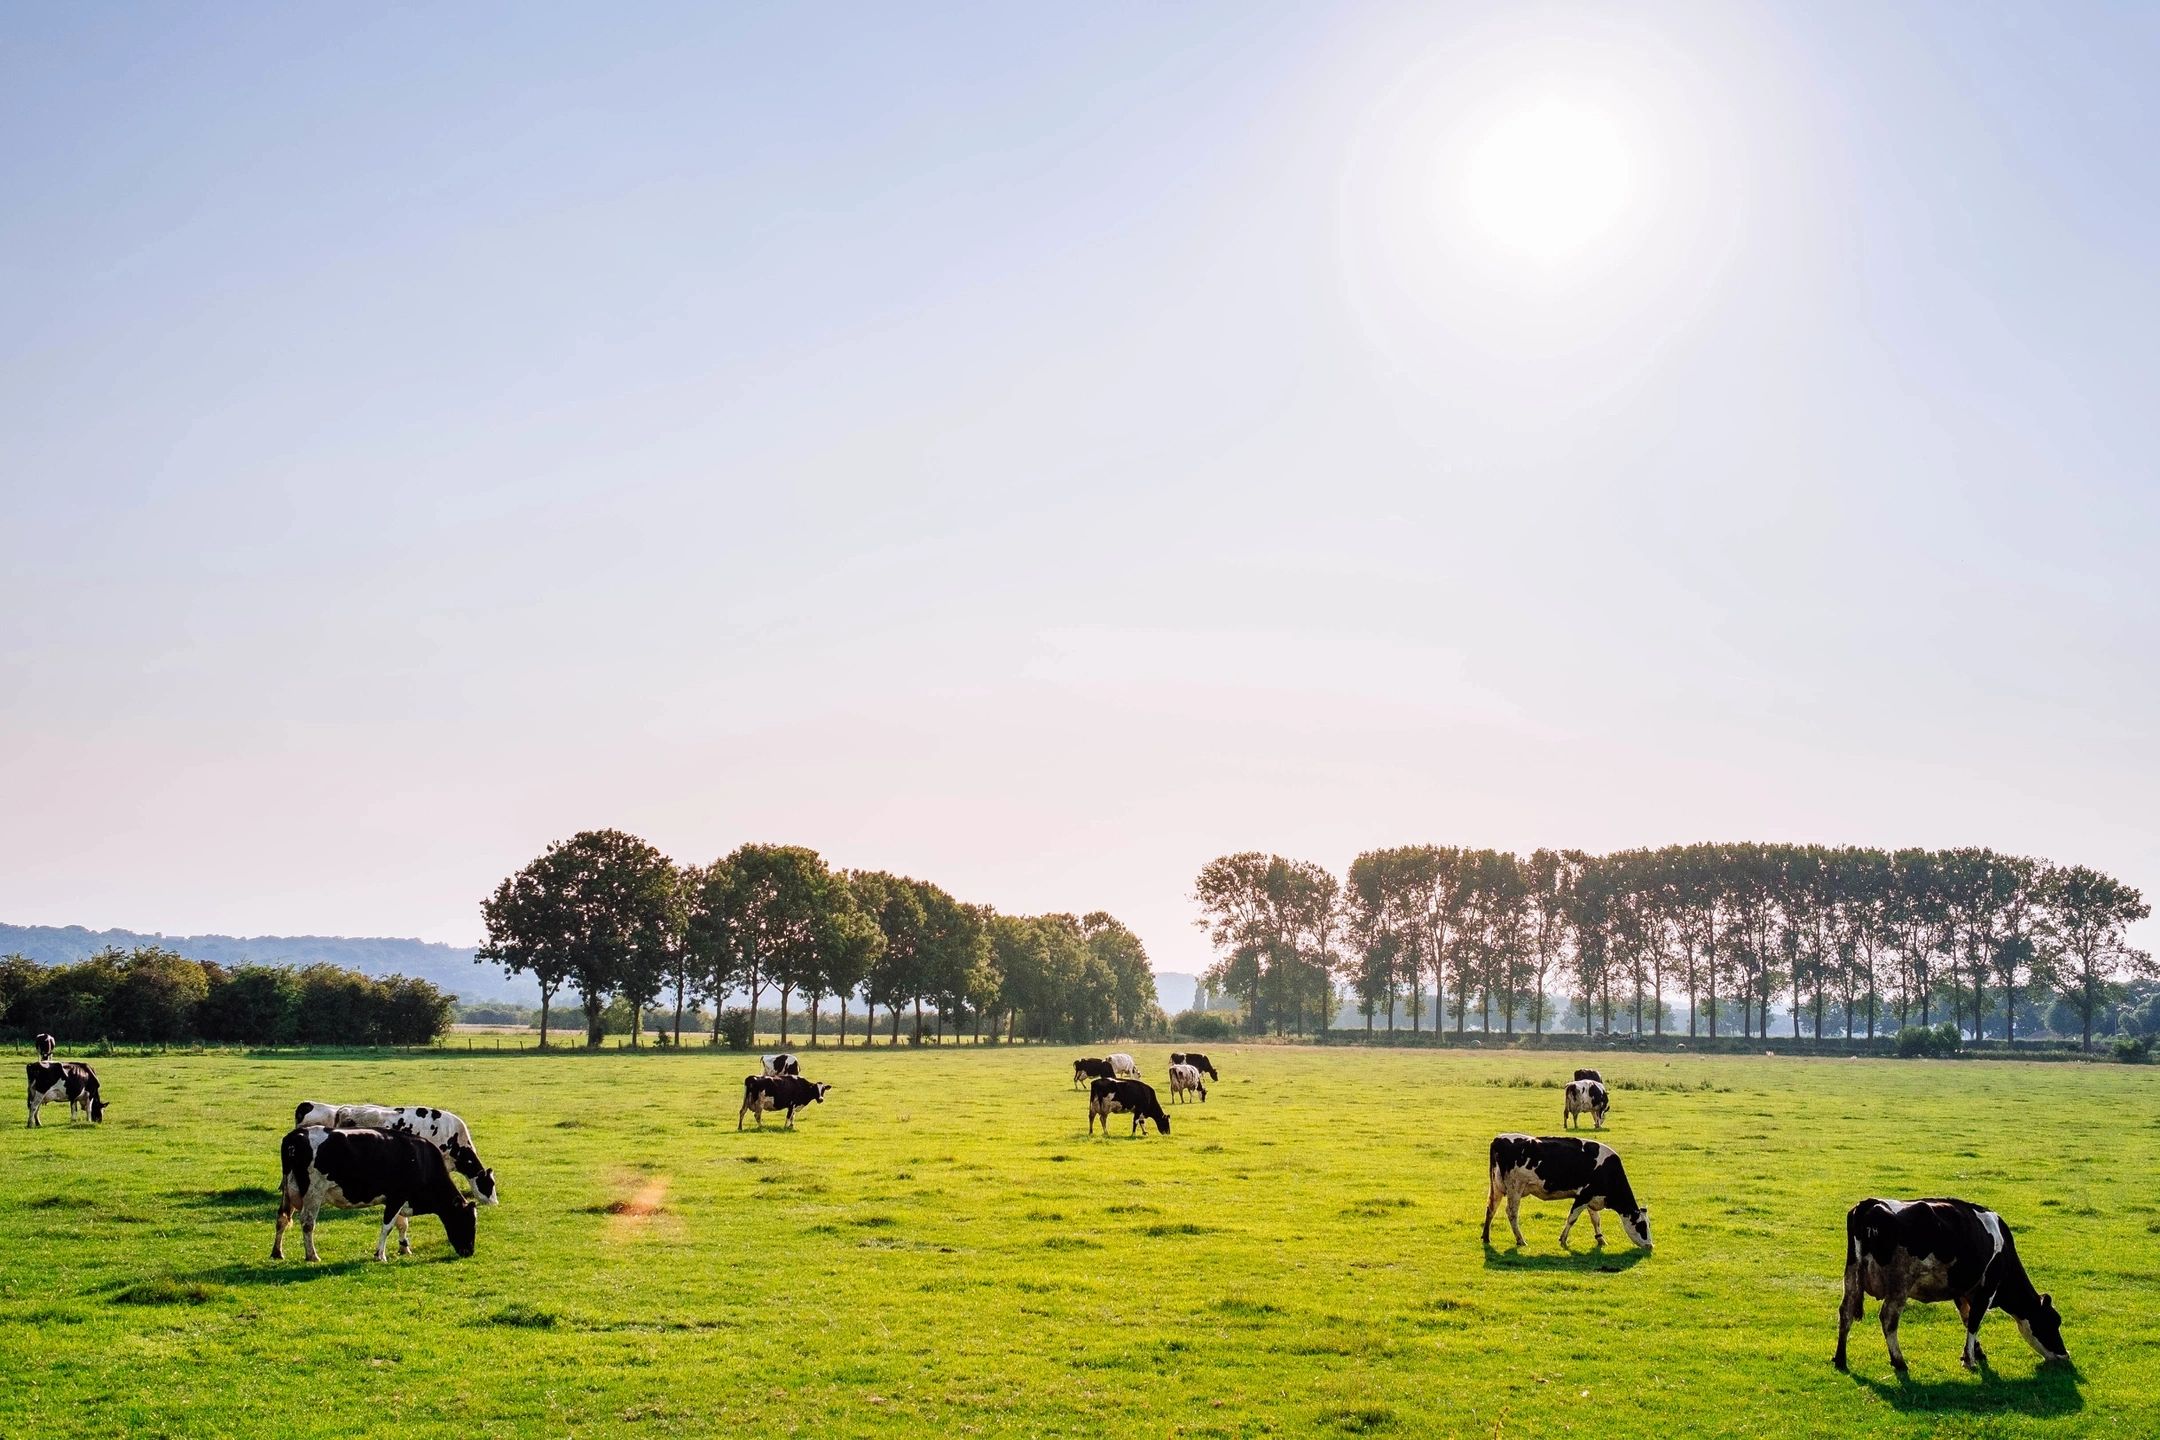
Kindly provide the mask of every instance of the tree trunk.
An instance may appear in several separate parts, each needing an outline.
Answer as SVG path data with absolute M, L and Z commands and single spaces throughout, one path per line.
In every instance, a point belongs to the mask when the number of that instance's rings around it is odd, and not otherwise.
M 677 987 L 677 991 L 673 1033 L 673 1046 L 680 1050 L 681 1040 L 682 1019 L 684 1008 L 684 984 L 679 981 Z
M 814 1049 L 817 1044 L 819 1028 L 821 997 L 813 992 L 811 1000 L 811 1023 L 809 1039 L 809 1046 Z
M 779 1017 L 779 1047 L 785 1049 L 788 1041 L 789 1011 L 793 985 L 783 983 L 781 987 L 781 1005 Z
M 586 1018 L 588 1048 L 598 1048 L 603 1042 L 603 1016 L 604 1006 L 589 995 L 581 997 Z
M 549 1024 L 552 996 L 555 990 L 551 987 L 541 989 L 542 1003 L 541 1007 L 540 1048 L 544 1050 L 548 1045 Z

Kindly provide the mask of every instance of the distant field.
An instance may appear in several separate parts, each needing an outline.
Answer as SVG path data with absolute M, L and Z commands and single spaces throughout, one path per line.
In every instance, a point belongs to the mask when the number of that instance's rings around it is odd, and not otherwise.
M 820 1053 L 807 1068 L 837 1088 L 790 1133 L 734 1131 L 742 1058 L 704 1054 L 354 1060 L 171 1056 L 97 1061 L 113 1113 L 105 1126 L 6 1128 L 0 1146 L 0 1435 L 278 1436 L 1049 1434 L 1105 1439 L 1351 1432 L 1493 1436 L 2145 1436 L 2160 1430 L 2160 1074 L 2128 1067 L 1664 1057 L 1594 1059 L 1619 1086 L 1608 1134 L 1652 1210 L 1658 1250 L 1556 1246 L 1564 1206 L 1525 1202 L 1526 1251 L 1483 1251 L 1484 1146 L 1496 1130 L 1559 1131 L 1558 1091 L 1508 1083 L 1566 1077 L 1570 1057 L 1210 1047 L 1225 1075 L 1205 1106 L 1174 1107 L 1171 1137 L 1088 1139 L 1082 1097 L 1067 1090 L 1070 1050 Z M 298 1098 L 441 1104 L 465 1115 L 502 1184 L 504 1205 L 481 1212 L 478 1255 L 456 1261 L 434 1219 L 415 1220 L 416 1256 L 377 1266 L 368 1213 L 325 1214 L 322 1265 L 270 1261 L 277 1143 Z M 2000 1315 L 1984 1331 L 1995 1375 L 1967 1376 L 1950 1307 L 1913 1307 L 1903 1329 L 1913 1382 L 1894 1381 L 1870 1304 L 1849 1377 L 1831 1370 L 1845 1207 L 1872 1194 L 1960 1194 L 2001 1209 L 2038 1284 L 2056 1295 L 2078 1372 L 2044 1371 Z M 1167 1100 L 1165 1048 L 1135 1052 Z

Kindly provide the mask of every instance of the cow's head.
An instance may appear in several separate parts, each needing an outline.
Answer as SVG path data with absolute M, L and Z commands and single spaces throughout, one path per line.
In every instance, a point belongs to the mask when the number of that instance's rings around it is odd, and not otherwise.
M 476 1216 L 474 1205 L 460 1197 L 455 1207 L 447 1207 L 439 1214 L 447 1235 L 457 1255 L 469 1259 L 476 1251 Z
M 1151 1116 L 1160 1134 L 1166 1135 L 1170 1133 L 1171 1125 L 1169 1115 L 1157 1104 L 1153 1109 Z
M 90 1113 L 93 1123 L 102 1123 L 106 1107 L 101 1098 L 93 1095 L 90 1104 Z
M 2028 1344 L 2045 1360 L 2067 1362 L 2070 1358 L 2062 1338 L 2060 1317 L 2052 1303 L 2051 1294 L 2043 1293 L 2035 1310 L 2029 1315 L 2018 1319 L 2019 1328 Z
M 452 1168 L 467 1179 L 479 1203 L 492 1205 L 500 1202 L 492 1169 L 484 1166 L 473 1147 L 462 1143 L 453 1143 L 448 1152 Z
M 1652 1249 L 1652 1242 L 1648 1207 L 1642 1207 L 1630 1212 L 1623 1212 L 1620 1217 L 1623 1228 L 1629 1239 L 1635 1244 L 1646 1250 Z
M 832 1086 L 828 1083 L 819 1082 L 815 1084 L 815 1093 L 814 1098 L 817 1103 L 821 1103 Z

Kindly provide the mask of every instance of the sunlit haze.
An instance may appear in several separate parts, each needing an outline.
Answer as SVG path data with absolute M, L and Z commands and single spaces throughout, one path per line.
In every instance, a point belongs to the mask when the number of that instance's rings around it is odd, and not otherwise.
M 1703 839 L 1988 846 L 2091 864 L 2160 889 L 2160 567 L 2160 363 L 2160 9 L 1654 4 L 1501 5 L 148 9 L 18 7 L 0 72 L 0 921 L 187 932 L 407 935 L 472 944 L 484 892 L 554 838 L 616 825 L 692 862 L 764 839 L 926 879 L 1009 912 L 1109 910 L 1137 929 L 1161 971 L 1209 963 L 1188 894 L 1211 856 L 1254 848 L 1344 867 L 1360 849 L 1403 842 L 1600 849 Z

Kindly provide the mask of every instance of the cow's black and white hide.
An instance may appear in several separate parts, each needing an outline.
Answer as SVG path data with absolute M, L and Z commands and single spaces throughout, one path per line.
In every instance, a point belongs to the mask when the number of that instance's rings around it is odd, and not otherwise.
M 334 1105 L 326 1102 L 304 1101 L 295 1106 L 295 1128 L 318 1126 L 339 1129 L 377 1129 L 394 1134 L 414 1134 L 439 1146 L 449 1160 L 453 1170 L 464 1178 L 475 1202 L 492 1206 L 500 1201 L 494 1172 L 481 1161 L 469 1127 L 457 1114 L 432 1107 L 387 1107 L 369 1104 Z
M 102 1099 L 98 1080 L 91 1066 L 77 1062 L 40 1061 L 26 1064 L 27 1098 L 26 1128 L 41 1126 L 40 1112 L 44 1104 L 67 1100 L 71 1123 L 80 1109 L 93 1123 L 101 1123 L 107 1107 Z
M 1191 1095 L 1197 1093 L 1201 1102 L 1205 1102 L 1207 1094 L 1205 1084 L 1197 1067 L 1189 1063 L 1173 1063 L 1170 1067 L 1169 1074 L 1172 1103 L 1188 1102 Z
M 457 1255 L 468 1258 L 475 1252 L 476 1211 L 454 1183 L 445 1153 L 433 1143 L 415 1134 L 391 1134 L 371 1129 L 344 1130 L 312 1126 L 291 1131 L 281 1143 L 281 1193 L 271 1258 L 282 1259 L 284 1234 L 295 1213 L 301 1222 L 306 1260 L 320 1259 L 314 1241 L 314 1225 L 322 1207 L 363 1208 L 381 1203 L 384 1212 L 374 1258 L 387 1262 L 387 1239 L 395 1227 L 401 1256 L 411 1252 L 409 1216 L 437 1214 Z
M 1904 1202 L 1870 1197 L 1848 1211 L 1846 1264 L 1834 1365 L 1846 1369 L 1848 1331 L 1864 1314 L 1865 1296 L 1881 1300 L 1880 1320 L 1891 1362 L 1900 1376 L 1908 1372 L 1898 1338 L 1899 1317 L 1907 1302 L 1954 1301 L 1967 1329 L 1961 1360 L 1967 1369 L 1978 1369 L 1985 1359 L 1977 1338 L 1982 1319 L 1992 1306 L 2012 1316 L 2027 1343 L 2046 1361 L 2069 1360 L 2051 1295 L 2037 1291 L 2021 1264 L 2010 1227 L 1998 1214 L 1961 1199 L 1939 1198 Z
M 1598 1069 L 1580 1068 L 1574 1071 L 1573 1079 L 1577 1081 L 1589 1080 L 1604 1084 L 1602 1073 Z
M 1115 1072 L 1110 1060 L 1095 1058 L 1081 1058 L 1073 1061 L 1073 1084 L 1076 1089 L 1084 1082 L 1099 1078 L 1114 1078 Z
M 47 1062 L 51 1060 L 57 1045 L 56 1037 L 49 1033 L 41 1032 L 34 1037 L 34 1042 L 40 1062 Z
M 1137 1078 L 1140 1074 L 1140 1069 L 1135 1059 L 1129 1053 L 1115 1052 L 1107 1057 L 1112 1069 L 1113 1077 L 1130 1077 Z
M 1492 1215 L 1505 1198 L 1509 1226 L 1518 1247 L 1526 1243 L 1517 1216 L 1521 1198 L 1570 1199 L 1575 1202 L 1559 1235 L 1563 1247 L 1574 1224 L 1587 1210 L 1597 1243 L 1604 1243 L 1598 1215 L 1608 1208 L 1617 1214 L 1629 1239 L 1648 1251 L 1652 1246 L 1648 1209 L 1636 1200 L 1617 1153 L 1604 1143 L 1571 1136 L 1539 1137 L 1510 1133 L 1494 1137 L 1489 1152 L 1490 1190 L 1482 1237 L 1489 1246 Z
M 1152 1087 L 1137 1079 L 1097 1078 L 1091 1082 L 1089 1098 L 1089 1134 L 1093 1134 L 1096 1120 L 1102 1120 L 1104 1135 L 1108 1135 L 1108 1117 L 1113 1114 L 1124 1113 L 1132 1115 L 1132 1135 L 1141 1134 L 1144 1121 L 1153 1120 L 1159 1133 L 1170 1134 L 1170 1120 L 1162 1108 Z
M 738 1113 L 738 1132 L 743 1126 L 743 1116 L 756 1114 L 758 1128 L 763 1128 L 763 1113 L 785 1110 L 786 1128 L 792 1129 L 796 1111 L 814 1103 L 821 1104 L 831 1087 L 828 1083 L 811 1082 L 795 1075 L 760 1075 L 745 1076 L 743 1101 Z
M 1219 1081 L 1220 1077 L 1208 1056 L 1201 1052 L 1171 1052 L 1170 1059 L 1172 1064 L 1188 1064 L 1205 1073 L 1209 1079 Z
M 1572 1128 L 1579 1124 L 1579 1117 L 1585 1114 L 1592 1116 L 1594 1128 L 1602 1129 L 1609 1106 L 1609 1097 L 1605 1086 L 1600 1081 L 1579 1079 L 1566 1086 L 1564 1094 L 1563 1128 Z
M 762 1073 L 768 1076 L 783 1075 L 800 1076 L 800 1066 L 799 1057 L 791 1052 L 778 1052 L 762 1056 Z

